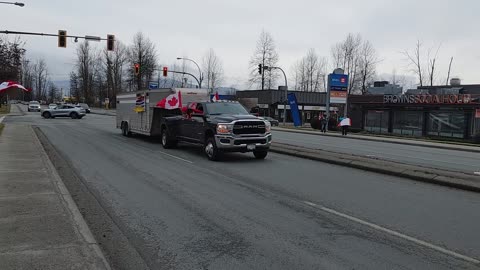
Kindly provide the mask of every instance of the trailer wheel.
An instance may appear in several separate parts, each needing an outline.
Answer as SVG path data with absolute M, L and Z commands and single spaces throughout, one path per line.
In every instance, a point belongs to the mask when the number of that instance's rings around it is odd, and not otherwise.
M 122 135 L 126 137 L 130 137 L 131 135 L 131 133 L 128 128 L 128 124 L 127 122 L 123 122 L 121 126 L 122 131 Z
M 177 143 L 168 132 L 168 131 L 164 126 L 161 131 L 161 143 L 163 147 L 163 148 L 168 149 L 173 148 L 175 147 Z

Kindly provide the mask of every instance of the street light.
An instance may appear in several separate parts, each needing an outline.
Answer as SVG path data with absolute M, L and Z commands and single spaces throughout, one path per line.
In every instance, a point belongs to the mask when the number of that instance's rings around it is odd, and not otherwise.
M 22 7 L 26 6 L 25 5 L 24 3 L 16 2 L 6 2 L 0 1 L 0 4 L 10 4 Z
M 203 76 L 201 70 L 199 66 L 194 60 L 187 58 L 178 57 L 175 59 L 180 60 L 185 60 L 193 62 L 197 67 L 199 71 L 199 88 L 201 88 L 201 84 L 203 80 Z

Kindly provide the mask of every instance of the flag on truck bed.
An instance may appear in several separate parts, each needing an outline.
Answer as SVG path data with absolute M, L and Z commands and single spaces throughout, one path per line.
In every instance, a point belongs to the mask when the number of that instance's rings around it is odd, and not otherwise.
M 181 108 L 182 106 L 181 92 L 179 90 L 178 92 L 170 95 L 158 102 L 156 106 L 160 108 L 168 109 L 169 110 Z

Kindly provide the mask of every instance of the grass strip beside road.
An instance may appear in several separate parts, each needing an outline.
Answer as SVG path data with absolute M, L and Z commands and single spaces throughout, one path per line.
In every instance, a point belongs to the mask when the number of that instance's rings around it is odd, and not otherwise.
M 4 114 L 8 114 L 10 111 L 10 105 L 2 105 L 0 108 L 0 115 Z

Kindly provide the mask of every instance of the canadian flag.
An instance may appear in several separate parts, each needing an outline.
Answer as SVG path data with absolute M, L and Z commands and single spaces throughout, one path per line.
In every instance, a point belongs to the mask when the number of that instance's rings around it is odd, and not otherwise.
M 158 102 L 156 106 L 160 108 L 168 109 L 169 110 L 181 108 L 182 106 L 181 92 L 180 91 L 176 93 L 170 95 Z
M 28 92 L 30 90 L 19 84 L 11 81 L 7 81 L 0 84 L 0 92 L 4 91 L 10 88 L 18 88 Z
M 216 102 L 220 100 L 218 93 L 219 92 L 216 92 L 212 99 L 213 102 Z

